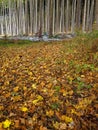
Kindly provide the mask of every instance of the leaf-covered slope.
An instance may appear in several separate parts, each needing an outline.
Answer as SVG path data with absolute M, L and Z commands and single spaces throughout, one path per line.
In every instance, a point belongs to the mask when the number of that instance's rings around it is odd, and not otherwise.
M 46 130 L 87 130 L 91 129 L 97 130 L 98 120 L 98 60 L 98 52 L 92 52 L 92 50 L 84 44 L 84 38 L 79 41 L 70 40 L 61 42 L 41 43 L 41 44 L 37 43 L 33 45 L 27 46 L 17 47 L 19 46 L 11 47 L 0 47 L 0 130 L 3 130 L 9 128 L 12 130 Z

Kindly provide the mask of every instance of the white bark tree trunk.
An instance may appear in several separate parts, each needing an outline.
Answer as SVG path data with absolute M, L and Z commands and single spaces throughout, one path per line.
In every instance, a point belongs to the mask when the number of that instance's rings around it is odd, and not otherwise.
M 98 31 L 98 0 L 96 0 L 96 5 L 95 10 L 96 8 L 95 13 L 96 24 L 96 28 Z
M 76 12 L 76 0 L 73 0 L 72 7 L 72 19 L 71 28 L 71 32 L 74 33 L 75 26 L 75 22 Z
M 89 30 L 91 33 L 93 24 L 94 14 L 94 0 L 92 0 L 91 4 L 90 15 L 90 19 Z
M 5 0 L 0 0 L 0 35 L 25 35 L 23 34 L 30 35 L 28 34 L 32 35 L 36 33 L 40 32 L 41 35 L 45 32 L 51 35 L 53 34 L 54 35 L 60 33 L 60 32 L 63 33 L 66 31 L 66 33 L 69 33 L 70 30 L 73 34 L 75 31 L 75 29 L 80 29 L 81 26 L 83 32 L 87 31 L 92 30 L 92 25 L 94 21 L 94 17 L 96 17 L 96 21 L 97 25 L 96 27 L 98 30 L 98 0 Z M 95 13 L 94 15 L 94 9 L 96 9 Z M 96 1 L 96 6 L 95 4 L 94 6 L 95 1 Z
M 87 0 L 85 0 L 84 6 L 84 10 L 83 19 L 82 31 L 85 32 L 86 30 L 85 31 L 86 27 L 86 18 L 87 6 Z

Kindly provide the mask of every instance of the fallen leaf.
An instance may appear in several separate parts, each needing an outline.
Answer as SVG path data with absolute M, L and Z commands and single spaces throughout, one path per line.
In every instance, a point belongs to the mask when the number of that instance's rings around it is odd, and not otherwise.
M 1 124 L 3 124 L 3 128 L 9 128 L 11 125 L 11 121 L 7 119 Z
M 73 119 L 70 117 L 63 115 L 62 115 L 61 119 L 67 123 L 73 122 Z
M 28 111 L 28 108 L 27 107 L 23 107 L 22 106 L 21 111 L 26 112 Z
M 52 125 L 56 128 L 54 129 L 59 129 L 59 124 L 60 123 L 56 122 Z
M 54 111 L 52 110 L 48 110 L 50 111 L 46 111 L 46 115 L 49 117 L 53 116 L 54 115 Z
M 48 130 L 46 127 L 40 126 L 40 130 Z
M 66 130 L 67 126 L 66 123 L 61 123 L 60 126 L 60 130 Z
M 18 128 L 19 127 L 19 123 L 20 121 L 19 120 L 15 120 L 14 123 L 15 128 Z
M 12 90 L 15 92 L 17 92 L 19 89 L 19 87 L 16 87 Z
M 42 101 L 43 99 L 43 97 L 39 95 L 38 94 L 37 99 L 38 101 Z
M 2 122 L 0 122 L 0 130 L 2 130 Z
M 34 100 L 32 102 L 35 106 L 38 102 L 38 99 Z
M 4 106 L 2 105 L 0 105 L 0 111 L 4 109 Z
M 32 84 L 32 88 L 35 89 L 36 89 L 37 85 L 36 87 L 36 84 Z

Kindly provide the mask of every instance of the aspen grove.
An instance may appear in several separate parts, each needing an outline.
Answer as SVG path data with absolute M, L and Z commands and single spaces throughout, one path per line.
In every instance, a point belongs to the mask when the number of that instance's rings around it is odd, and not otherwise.
M 47 34 L 50 36 L 52 36 L 59 33 L 73 33 L 78 29 L 84 31 L 82 32 L 87 32 L 92 31 L 94 22 L 95 23 L 98 24 L 98 11 L 97 6 L 98 0 L 94 1 L 96 0 L 0 0 L 0 35 L 12 36 L 21 35 L 32 35 L 39 34 L 40 36 L 43 34 Z

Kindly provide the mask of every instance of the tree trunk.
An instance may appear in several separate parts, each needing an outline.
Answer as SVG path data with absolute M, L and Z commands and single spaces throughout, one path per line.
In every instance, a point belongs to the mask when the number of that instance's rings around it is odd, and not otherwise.
M 41 39 L 42 35 L 42 0 L 40 0 L 40 1 L 39 5 L 40 3 L 39 8 L 39 36 Z
M 28 12 L 28 2 L 29 1 L 25 0 L 25 32 L 27 36 L 29 33 L 29 28 L 28 23 L 29 25 Z
M 90 19 L 89 30 L 91 33 L 92 29 L 94 16 L 93 12 L 94 14 L 94 0 L 92 0 L 91 4 L 90 15 Z
M 98 31 L 98 0 L 96 0 L 96 8 L 95 6 L 96 10 L 95 12 L 96 24 L 96 28 Z
M 87 16 L 86 27 L 86 31 L 90 30 L 89 29 L 89 22 L 90 18 L 89 20 L 90 14 L 90 0 L 88 0 L 87 3 Z
M 33 32 L 33 1 L 31 0 L 29 0 L 30 6 L 30 34 L 34 33 Z
M 76 15 L 76 26 L 79 30 L 80 29 L 81 19 L 81 0 L 77 0 L 77 4 Z
M 84 10 L 83 19 L 83 24 L 82 28 L 83 32 L 85 32 L 86 24 L 86 18 L 87 6 L 87 0 L 85 0 L 84 6 Z
M 69 27 L 69 0 L 67 0 L 66 7 L 66 33 L 68 33 Z
M 75 26 L 75 22 L 76 10 L 76 0 L 73 0 L 72 5 L 72 23 L 71 28 L 71 32 L 74 33 Z
M 53 0 L 53 36 L 55 32 L 55 0 Z
M 56 33 L 60 32 L 59 31 L 59 0 L 56 0 Z
M 52 18 L 53 14 L 53 5 L 52 0 L 50 0 L 50 9 L 49 13 L 50 11 L 49 20 L 49 35 L 51 38 L 53 34 L 52 29 L 52 20 L 53 16 Z

